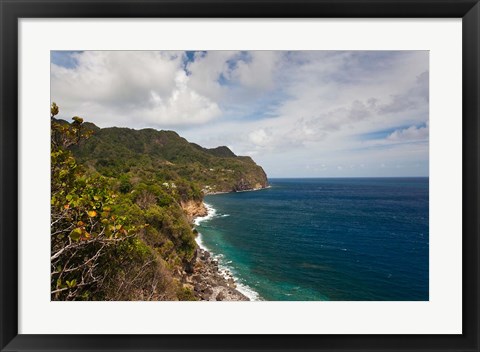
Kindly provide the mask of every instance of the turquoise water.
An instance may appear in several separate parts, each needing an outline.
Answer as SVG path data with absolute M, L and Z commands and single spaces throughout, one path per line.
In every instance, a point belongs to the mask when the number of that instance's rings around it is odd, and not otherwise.
M 429 300 L 429 275 L 428 178 L 356 178 L 352 179 L 270 179 L 271 188 L 259 191 L 223 194 L 207 196 L 204 201 L 212 208 L 210 216 L 198 222 L 201 243 L 215 255 L 219 256 L 220 264 L 232 271 L 243 289 L 253 298 L 265 300 L 293 300 L 297 301 L 318 300 L 390 300 Z

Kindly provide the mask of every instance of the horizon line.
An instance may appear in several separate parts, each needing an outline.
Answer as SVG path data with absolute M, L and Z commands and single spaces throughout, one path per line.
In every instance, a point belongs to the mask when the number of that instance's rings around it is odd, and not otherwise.
M 267 175 L 267 179 L 309 179 L 330 178 L 429 178 L 429 176 L 305 176 L 282 176 L 268 177 Z

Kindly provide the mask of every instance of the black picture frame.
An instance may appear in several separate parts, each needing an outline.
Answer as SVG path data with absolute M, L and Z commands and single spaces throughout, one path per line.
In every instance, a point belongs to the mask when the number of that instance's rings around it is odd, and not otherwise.
M 70 1 L 48 0 L 0 0 L 1 22 L 1 89 L 0 104 L 1 108 L 0 129 L 1 133 L 0 208 L 0 295 L 0 351 L 102 351 L 106 350 L 131 351 L 274 351 L 278 350 L 313 351 L 341 350 L 346 351 L 479 351 L 480 346 L 479 301 L 479 203 L 479 167 L 480 133 L 479 124 L 480 6 L 477 0 L 265 0 L 118 0 L 108 1 L 74 0 Z M 462 158 L 463 166 L 463 260 L 463 333 L 459 335 L 24 335 L 18 334 L 18 243 L 18 120 L 18 19 L 23 18 L 78 18 L 94 18 L 128 17 L 139 18 L 197 17 L 224 18 L 322 17 L 411 18 L 462 18 L 463 72 L 463 154 Z

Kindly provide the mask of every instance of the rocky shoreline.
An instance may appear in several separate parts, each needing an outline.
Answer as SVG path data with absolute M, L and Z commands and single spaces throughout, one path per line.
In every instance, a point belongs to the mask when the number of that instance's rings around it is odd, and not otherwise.
M 183 202 L 182 201 L 181 206 L 183 210 L 187 216 L 189 222 L 192 223 L 196 217 L 203 217 L 207 215 L 208 215 L 208 210 L 205 205 L 202 201 L 197 201 L 191 200 L 189 201 Z
M 251 301 L 248 297 L 239 291 L 233 275 L 227 270 L 223 270 L 219 268 L 218 260 L 213 257 L 210 252 L 200 247 L 197 242 L 197 247 L 194 258 L 187 266 L 182 279 L 183 286 L 190 289 L 198 300 L 203 301 Z M 209 215 L 208 209 L 202 201 L 189 201 L 181 204 L 184 211 L 187 216 L 189 221 L 194 224 L 196 218 L 204 217 Z M 247 188 L 235 190 L 227 192 L 205 192 L 205 194 L 217 194 L 239 192 L 255 191 L 270 188 L 268 184 L 264 186 L 258 184 L 253 188 Z
M 220 269 L 218 265 L 218 261 L 207 251 L 197 246 L 195 263 L 191 271 L 184 278 L 184 287 L 189 287 L 192 291 L 197 299 L 203 301 L 249 301 L 249 298 L 237 290 L 237 286 L 231 273 Z
M 217 260 L 206 250 L 202 248 L 197 243 L 197 248 L 193 260 L 187 265 L 182 279 L 184 287 L 190 289 L 198 300 L 205 301 L 247 301 L 250 299 L 237 290 L 237 286 L 234 277 L 229 271 L 220 269 Z M 189 220 L 192 224 L 196 218 L 208 216 L 208 210 L 204 203 L 200 201 L 191 201 L 182 203 L 182 207 Z
M 264 186 L 257 184 L 254 188 L 236 189 L 228 191 L 220 191 L 204 190 L 204 194 L 207 195 L 214 195 L 232 193 L 238 193 L 245 192 L 258 191 L 271 188 L 271 186 L 267 184 L 267 185 Z

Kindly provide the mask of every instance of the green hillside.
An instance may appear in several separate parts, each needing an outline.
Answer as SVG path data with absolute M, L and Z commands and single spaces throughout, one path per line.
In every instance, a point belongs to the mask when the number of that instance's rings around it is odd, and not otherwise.
M 160 183 L 182 179 L 186 179 L 195 183 L 197 187 L 205 193 L 238 191 L 263 188 L 268 184 L 265 172 L 249 157 L 236 156 L 230 149 L 224 146 L 211 149 L 204 148 L 189 142 L 173 131 L 159 131 L 152 129 L 135 130 L 126 128 L 113 128 L 97 129 L 91 137 L 72 150 L 78 160 L 104 175 L 109 176 L 124 174 L 133 179 L 140 173 L 150 172 Z
M 268 183 L 264 170 L 248 157 L 237 156 L 226 147 L 209 149 L 190 143 L 173 131 L 158 131 L 151 129 L 136 130 L 124 128 L 100 128 L 75 116 L 72 123 L 55 119 L 58 107 L 52 103 L 51 143 L 51 300 L 197 300 L 212 299 L 211 294 L 236 300 L 246 299 L 237 290 L 218 273 L 214 262 L 199 253 L 192 222 L 194 217 L 207 215 L 202 202 L 205 193 L 240 191 L 266 187 Z

